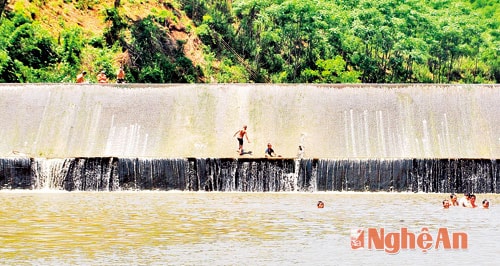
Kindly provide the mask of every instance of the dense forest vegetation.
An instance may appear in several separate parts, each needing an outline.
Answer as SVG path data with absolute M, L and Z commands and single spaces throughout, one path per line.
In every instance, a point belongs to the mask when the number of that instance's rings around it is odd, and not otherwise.
M 125 67 L 127 83 L 252 82 L 269 83 L 498 83 L 500 79 L 500 0 L 173 0 L 116 0 L 106 3 L 102 0 L 0 0 L 0 82 L 74 82 L 76 75 L 83 70 L 90 72 L 88 79 L 95 83 L 95 74 L 102 69 L 114 80 L 117 68 L 121 65 Z

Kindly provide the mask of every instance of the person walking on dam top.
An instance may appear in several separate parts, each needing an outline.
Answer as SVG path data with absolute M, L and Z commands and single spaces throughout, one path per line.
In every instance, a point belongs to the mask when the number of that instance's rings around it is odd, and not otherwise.
M 249 144 L 250 142 L 247 132 L 247 125 L 244 125 L 242 129 L 239 130 L 234 133 L 233 137 L 237 137 L 238 143 L 239 143 L 239 147 L 238 151 L 241 156 L 243 154 L 243 150 L 244 136 L 247 140 Z

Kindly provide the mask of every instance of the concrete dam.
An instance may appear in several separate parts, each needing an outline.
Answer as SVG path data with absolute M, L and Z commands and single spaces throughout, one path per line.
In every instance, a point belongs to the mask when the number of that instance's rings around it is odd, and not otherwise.
M 4 189 L 46 189 L 108 191 L 131 189 L 146 189 L 196 191 L 383 191 L 498 193 L 500 170 L 500 85 L 351 84 L 333 85 L 289 84 L 175 84 L 171 85 L 131 84 L 0 84 L 0 99 L 0 187 Z M 238 143 L 232 134 L 246 124 L 250 143 L 245 142 L 244 149 L 253 151 L 252 155 L 238 156 Z M 267 159 L 263 157 L 267 142 L 272 144 L 279 158 Z M 298 145 L 305 147 L 305 153 L 297 157 Z

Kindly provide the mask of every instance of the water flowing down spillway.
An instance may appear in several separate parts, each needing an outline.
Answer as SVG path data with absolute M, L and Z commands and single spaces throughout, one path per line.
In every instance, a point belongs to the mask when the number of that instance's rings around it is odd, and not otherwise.
M 1 84 L 0 89 L 0 135 L 0 186 L 5 189 L 47 189 L 109 191 L 129 189 L 146 189 L 203 191 L 356 191 L 493 192 L 499 192 L 500 121 L 500 85 L 317 85 L 299 84 L 289 85 L 223 84 L 157 85 L 133 84 L 124 85 L 70 84 Z M 237 156 L 237 143 L 232 134 L 244 124 L 248 125 L 250 143 L 245 143 L 245 148 L 253 151 L 253 156 Z M 262 157 L 268 141 L 283 158 L 268 160 Z M 296 158 L 298 144 L 305 147 L 305 156 L 301 160 Z
M 0 159 L 0 184 L 3 188 L 16 189 L 42 189 L 80 191 L 154 190 L 267 192 L 288 191 L 346 191 L 431 192 L 457 192 L 467 191 L 475 193 L 488 193 L 500 191 L 500 182 L 497 182 L 500 175 L 499 160 L 471 159 L 409 159 L 387 160 L 343 160 L 321 159 L 234 159 L 194 158 L 170 159 L 121 158 L 102 158 L 34 159 Z

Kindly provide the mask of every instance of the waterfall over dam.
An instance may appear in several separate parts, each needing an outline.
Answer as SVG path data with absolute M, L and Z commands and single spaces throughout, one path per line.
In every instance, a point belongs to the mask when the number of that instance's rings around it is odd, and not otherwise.
M 374 85 L 362 84 L 322 85 L 300 84 L 176 84 L 172 85 L 128 84 L 0 84 L 0 99 L 0 184 L 1 188 L 87 190 L 144 189 L 230 191 L 362 191 L 489 192 L 499 192 L 500 124 L 500 85 Z M 238 144 L 232 134 L 246 124 L 251 143 L 245 142 L 245 149 L 253 150 L 253 156 L 239 156 L 236 152 Z M 282 158 L 270 160 L 262 158 L 268 141 Z M 296 159 L 298 145 L 305 147 L 305 158 Z

